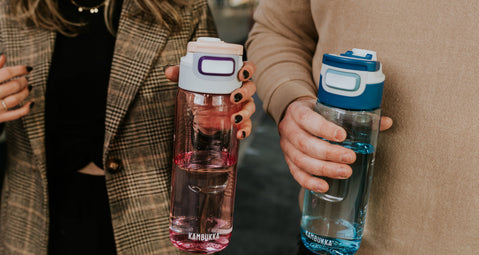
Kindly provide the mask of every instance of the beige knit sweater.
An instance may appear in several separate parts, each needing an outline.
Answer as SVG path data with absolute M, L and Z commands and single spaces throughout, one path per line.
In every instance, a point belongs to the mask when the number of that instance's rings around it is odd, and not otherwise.
M 379 255 L 432 254 L 477 254 L 479 249 L 479 94 L 479 0 L 385 0 L 379 1 L 359 0 L 262 0 L 255 16 L 256 23 L 247 42 L 248 58 L 256 63 L 258 68 L 254 78 L 266 111 L 278 122 L 289 103 L 301 96 L 316 96 L 323 53 L 340 53 L 353 48 L 376 50 L 386 76 L 383 101 L 383 114 L 393 118 L 395 123 L 392 129 L 380 134 L 364 239 L 358 254 Z

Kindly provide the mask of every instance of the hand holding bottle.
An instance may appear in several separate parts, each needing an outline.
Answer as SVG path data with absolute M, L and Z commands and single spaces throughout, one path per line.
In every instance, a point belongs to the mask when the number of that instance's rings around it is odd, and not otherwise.
M 351 150 L 339 145 L 332 144 L 316 137 L 322 138 L 336 142 L 342 142 L 346 137 L 346 131 L 342 128 L 328 121 L 323 117 L 313 110 L 317 99 L 313 97 L 304 97 L 298 99 L 289 105 L 282 120 L 279 122 L 280 144 L 291 173 L 297 182 L 304 188 L 317 192 L 326 192 L 329 187 L 327 182 L 316 176 L 323 176 L 336 179 L 345 179 L 351 176 L 352 170 L 349 165 L 355 161 L 355 153 Z M 388 130 L 392 125 L 392 119 L 388 117 L 382 117 L 380 131 Z
M 238 79 L 243 82 L 242 86 L 231 93 L 230 101 L 235 104 L 242 104 L 242 109 L 232 116 L 231 122 L 237 126 L 238 131 L 236 135 L 237 139 L 243 139 L 247 137 L 251 134 L 252 127 L 251 116 L 255 112 L 256 108 L 252 97 L 256 91 L 256 85 L 250 79 L 255 72 L 256 68 L 252 62 L 245 61 L 242 67 L 238 73 Z M 170 66 L 165 69 L 165 74 L 168 79 L 172 81 L 178 81 L 179 73 L 179 66 Z M 204 114 L 205 118 L 203 122 L 207 125 L 216 125 L 214 121 L 212 121 L 213 116 L 209 114 Z M 228 127 L 229 123 L 222 123 Z
M 7 67 L 3 66 L 5 65 L 6 58 L 3 53 L 0 57 L 0 123 L 1 123 L 18 119 L 28 114 L 34 102 L 30 102 L 25 104 L 19 108 L 15 109 L 15 107 L 19 105 L 28 97 L 30 89 L 27 80 L 24 76 L 28 74 L 32 68 L 22 65 Z

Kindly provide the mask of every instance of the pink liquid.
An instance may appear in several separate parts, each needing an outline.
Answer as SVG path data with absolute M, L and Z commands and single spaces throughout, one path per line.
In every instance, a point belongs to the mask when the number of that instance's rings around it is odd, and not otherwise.
M 236 159 L 229 154 L 210 151 L 201 151 L 182 154 L 175 157 L 172 181 L 172 205 L 170 215 L 170 238 L 173 244 L 180 249 L 194 253 L 200 253 L 204 254 L 217 252 L 223 249 L 229 244 L 233 225 L 234 194 L 236 183 Z

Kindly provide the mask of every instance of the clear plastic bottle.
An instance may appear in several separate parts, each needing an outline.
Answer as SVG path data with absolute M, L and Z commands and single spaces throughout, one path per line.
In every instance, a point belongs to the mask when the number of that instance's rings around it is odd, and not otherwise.
M 354 254 L 359 248 L 362 238 L 373 171 L 374 161 L 380 122 L 380 108 L 384 79 L 380 63 L 376 59 L 376 53 L 371 51 L 354 49 L 338 56 L 327 54 L 323 55 L 323 63 L 316 107 L 316 111 L 328 120 L 344 128 L 348 134 L 345 141 L 337 144 L 353 150 L 356 154 L 356 160 L 351 166 L 353 170 L 352 176 L 345 180 L 332 179 L 323 177 L 328 183 L 330 187 L 326 193 L 317 193 L 306 189 L 304 200 L 301 224 L 301 238 L 307 248 L 317 254 Z
M 237 74 L 242 65 L 241 56 L 244 48 L 240 45 L 225 43 L 215 38 L 200 38 L 195 42 L 188 43 L 188 54 L 181 59 L 180 70 L 179 89 L 177 97 L 171 199 L 170 218 L 170 238 L 173 244 L 180 249 L 188 252 L 205 254 L 217 252 L 223 249 L 229 244 L 233 225 L 234 200 L 236 185 L 236 170 L 238 154 L 238 141 L 236 137 L 237 130 L 231 120 L 233 114 L 241 110 L 241 105 L 230 103 L 230 93 L 241 86 L 241 82 L 237 78 Z

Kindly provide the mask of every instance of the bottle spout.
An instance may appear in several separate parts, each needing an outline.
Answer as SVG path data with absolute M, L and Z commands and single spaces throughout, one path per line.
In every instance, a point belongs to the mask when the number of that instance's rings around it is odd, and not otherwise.
M 359 58 L 367 60 L 376 61 L 377 61 L 377 59 L 376 52 L 374 51 L 362 49 L 354 48 L 353 49 L 343 54 L 341 54 L 342 56 Z

